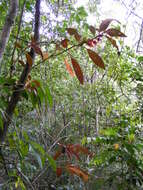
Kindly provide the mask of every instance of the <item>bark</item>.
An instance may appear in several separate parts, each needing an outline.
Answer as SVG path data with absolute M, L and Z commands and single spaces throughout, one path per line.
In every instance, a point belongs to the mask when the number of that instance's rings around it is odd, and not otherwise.
M 10 33 L 12 26 L 14 23 L 15 18 L 17 13 L 18 5 L 18 0 L 10 0 L 10 5 L 8 13 L 6 18 L 5 23 L 3 27 L 3 29 L 1 33 L 0 40 L 0 69 L 2 64 L 3 63 L 1 63 L 4 51 L 8 41 Z
M 12 116 L 16 107 L 17 104 L 20 98 L 21 92 L 23 91 L 28 75 L 29 74 L 31 70 L 31 66 L 27 62 L 25 67 L 20 77 L 19 81 L 14 90 L 9 103 L 7 108 L 5 112 L 5 117 L 3 119 L 3 130 L 0 130 L 0 140 L 2 143 L 5 139 L 8 129 L 9 126 L 11 122 Z M 37 0 L 36 2 L 35 9 L 35 21 L 34 36 L 35 42 L 38 42 L 39 38 L 39 34 L 40 20 L 40 4 L 41 0 Z M 32 47 L 29 53 L 34 63 L 35 53 Z

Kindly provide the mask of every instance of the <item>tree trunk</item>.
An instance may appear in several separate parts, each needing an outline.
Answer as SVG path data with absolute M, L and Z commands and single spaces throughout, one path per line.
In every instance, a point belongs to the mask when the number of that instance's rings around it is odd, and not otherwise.
M 1 33 L 0 40 L 0 71 L 1 69 L 2 63 L 1 63 L 4 51 L 8 41 L 12 25 L 13 25 L 17 12 L 18 4 L 18 0 L 10 0 L 10 5 L 8 13 L 6 18 L 5 23 L 3 27 L 3 29 Z
M 31 66 L 27 62 L 25 67 L 20 77 L 19 81 L 14 90 L 9 103 L 7 108 L 5 112 L 5 117 L 3 119 L 3 129 L 4 130 L 0 129 L 0 140 L 2 143 L 5 139 L 8 129 L 8 127 L 11 122 L 12 116 L 13 114 L 17 104 L 20 98 L 21 92 L 23 91 L 28 75 L 29 74 L 31 70 Z M 35 21 L 34 36 L 35 42 L 38 42 L 39 38 L 40 19 L 40 1 L 42 0 L 38 0 L 36 1 L 35 10 Z M 34 63 L 35 53 L 32 47 L 29 53 Z

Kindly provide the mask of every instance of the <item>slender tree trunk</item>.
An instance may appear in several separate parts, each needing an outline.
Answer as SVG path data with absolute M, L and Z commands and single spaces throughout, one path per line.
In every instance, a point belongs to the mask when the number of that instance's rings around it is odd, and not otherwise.
M 23 91 L 28 75 L 29 74 L 31 70 L 31 66 L 27 62 L 25 67 L 20 77 L 19 81 L 14 90 L 9 103 L 5 112 L 5 117 L 3 119 L 3 131 L 1 128 L 0 133 L 0 140 L 2 143 L 5 139 L 8 129 L 8 127 L 11 122 L 12 116 L 14 112 L 16 106 L 20 98 L 21 92 Z M 38 42 L 39 38 L 40 19 L 40 4 L 41 0 L 36 0 L 35 11 L 35 21 L 34 36 L 35 42 Z M 34 63 L 35 53 L 32 47 L 29 53 Z
M 10 5 L 8 13 L 6 18 L 5 23 L 3 27 L 3 29 L 0 36 L 0 71 L 1 69 L 2 63 L 1 63 L 4 51 L 8 41 L 12 25 L 13 25 L 17 12 L 18 6 L 18 0 L 10 0 Z

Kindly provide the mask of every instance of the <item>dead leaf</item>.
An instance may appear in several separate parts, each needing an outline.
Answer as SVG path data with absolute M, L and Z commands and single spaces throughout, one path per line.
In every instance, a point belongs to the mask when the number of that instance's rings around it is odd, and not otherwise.
M 65 39 L 61 41 L 61 45 L 65 48 L 67 48 L 69 40 L 67 39 Z
M 43 52 L 43 59 L 44 61 L 48 59 L 49 58 L 48 53 L 49 52 L 45 52 L 44 54 Z
M 27 63 L 30 65 L 28 66 L 32 66 L 33 62 L 32 58 L 29 53 L 26 53 L 26 55 Z
M 76 35 L 74 34 L 78 33 L 76 29 L 72 28 L 68 28 L 66 29 L 69 34 L 72 35 Z

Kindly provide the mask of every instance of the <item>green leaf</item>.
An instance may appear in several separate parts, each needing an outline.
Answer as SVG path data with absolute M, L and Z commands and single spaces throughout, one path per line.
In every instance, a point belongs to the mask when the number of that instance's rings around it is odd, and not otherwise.
M 54 159 L 50 156 L 48 154 L 46 155 L 49 162 L 49 163 L 55 172 L 56 170 L 56 163 Z
M 3 129 L 3 119 L 1 111 L 0 113 L 0 129 L 4 130 Z
M 47 100 L 48 100 L 49 106 L 52 107 L 53 105 L 53 100 L 52 96 L 48 87 L 46 85 L 45 90 L 45 95 L 46 93 L 45 100 L 47 104 Z M 46 100 L 46 98 L 47 98 L 47 99 Z

